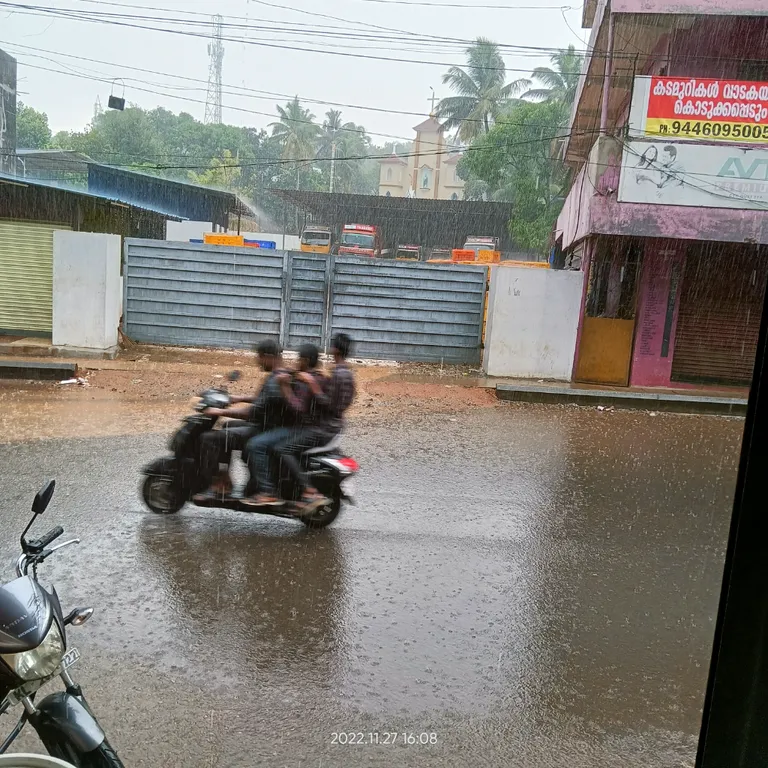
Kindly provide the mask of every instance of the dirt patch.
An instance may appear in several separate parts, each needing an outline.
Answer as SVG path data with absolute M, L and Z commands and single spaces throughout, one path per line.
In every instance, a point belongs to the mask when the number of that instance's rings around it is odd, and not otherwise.
M 163 359 L 163 354 L 150 355 L 140 350 L 114 361 L 80 361 L 79 371 L 86 385 L 0 380 L 0 442 L 67 437 L 85 437 L 173 431 L 190 408 L 193 398 L 203 389 L 226 384 L 226 373 L 234 368 L 242 370 L 242 379 L 228 388 L 234 394 L 250 394 L 258 389 L 263 379 L 252 355 L 228 352 L 186 353 L 174 350 Z M 395 425 L 426 413 L 444 412 L 448 414 L 472 408 L 497 407 L 498 403 L 492 390 L 451 383 L 467 375 L 466 369 L 435 366 L 397 366 L 394 375 L 392 366 L 355 365 L 359 394 L 349 413 L 350 420 L 379 425 Z

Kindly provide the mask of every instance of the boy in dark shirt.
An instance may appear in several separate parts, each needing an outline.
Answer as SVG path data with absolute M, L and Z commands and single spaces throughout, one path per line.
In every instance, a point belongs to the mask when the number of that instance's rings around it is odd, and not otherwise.
M 207 490 L 195 496 L 193 500 L 197 503 L 223 496 L 232 491 L 228 472 L 219 472 L 222 464 L 229 464 L 233 450 L 243 450 L 250 439 L 259 434 L 285 426 L 287 407 L 277 379 L 287 371 L 283 367 L 279 345 L 274 340 L 264 340 L 257 345 L 259 367 L 269 375 L 255 396 L 239 396 L 231 398 L 232 405 L 225 409 L 210 408 L 205 413 L 231 419 L 221 429 L 208 431 L 201 438 L 200 456 L 200 475 L 210 486 Z M 287 429 L 280 436 L 284 439 L 289 434 Z
M 300 489 L 305 513 L 316 507 L 328 502 L 310 483 L 300 464 L 300 456 L 304 451 L 327 444 L 342 430 L 344 423 L 343 415 L 353 401 L 356 393 L 354 374 L 346 362 L 352 346 L 352 340 L 347 334 L 339 333 L 333 337 L 331 352 L 334 359 L 334 367 L 329 378 L 323 381 L 308 371 L 297 375 L 310 392 L 304 398 L 304 421 L 299 429 L 292 431 L 289 437 L 276 444 L 273 450 L 281 466 L 285 466 Z
M 293 377 L 285 370 L 274 379 L 279 391 L 284 413 L 282 427 L 273 428 L 253 438 L 247 443 L 246 452 L 249 469 L 258 486 L 258 492 L 255 496 L 244 499 L 244 503 L 255 506 L 270 506 L 284 504 L 278 497 L 271 465 L 275 454 L 275 446 L 289 439 L 294 435 L 315 422 L 319 410 L 313 392 L 318 391 L 322 394 L 321 380 L 322 376 L 317 369 L 319 349 L 314 344 L 303 344 L 299 349 L 298 369 Z

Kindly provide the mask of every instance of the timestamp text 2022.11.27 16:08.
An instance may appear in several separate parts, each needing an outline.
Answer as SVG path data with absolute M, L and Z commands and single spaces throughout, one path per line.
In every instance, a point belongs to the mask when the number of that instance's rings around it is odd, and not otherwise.
M 438 735 L 433 732 L 398 732 L 394 731 L 388 732 L 349 732 L 343 731 L 331 733 L 331 743 L 337 745 L 355 745 L 388 746 L 400 745 L 405 746 L 429 746 L 438 744 Z

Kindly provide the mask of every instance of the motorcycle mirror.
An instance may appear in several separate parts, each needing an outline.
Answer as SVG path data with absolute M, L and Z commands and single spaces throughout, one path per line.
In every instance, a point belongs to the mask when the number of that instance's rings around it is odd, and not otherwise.
M 32 511 L 34 515 L 41 515 L 45 510 L 49 504 L 53 495 L 55 488 L 55 480 L 51 479 L 39 490 L 34 499 L 32 506 Z
M 228 375 L 228 380 L 233 383 L 237 381 L 241 378 L 241 372 L 238 370 L 232 370 Z

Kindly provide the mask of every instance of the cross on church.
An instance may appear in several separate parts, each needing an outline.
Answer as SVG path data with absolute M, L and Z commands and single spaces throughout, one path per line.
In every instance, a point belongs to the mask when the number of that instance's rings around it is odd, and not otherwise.
M 435 106 L 436 96 L 434 88 L 430 87 L 430 89 L 432 92 L 431 98 L 429 99 L 431 102 L 431 107 L 430 116 L 434 118 L 435 112 Z

